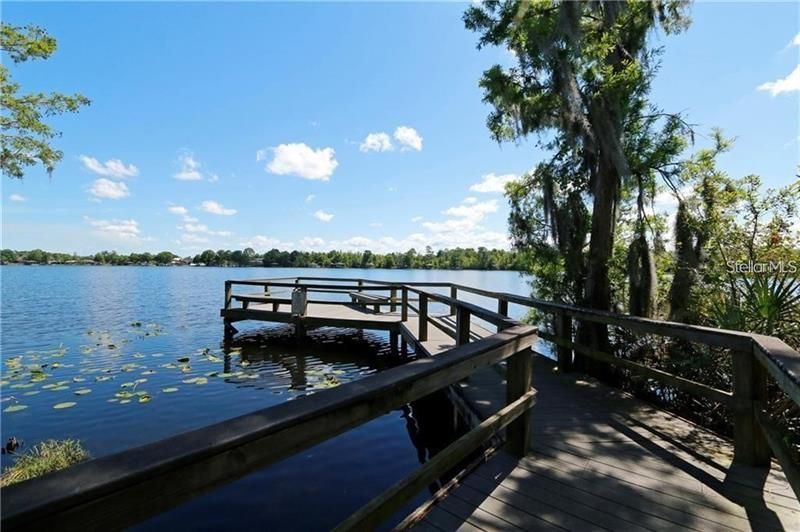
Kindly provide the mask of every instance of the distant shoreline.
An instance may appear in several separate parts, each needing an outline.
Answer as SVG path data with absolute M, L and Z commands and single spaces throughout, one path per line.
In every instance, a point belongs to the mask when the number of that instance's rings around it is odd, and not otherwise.
M 347 266 L 343 267 L 325 266 L 266 266 L 257 264 L 240 266 L 241 265 L 210 265 L 188 264 L 110 264 L 66 263 L 53 262 L 49 263 L 38 263 L 0 262 L 0 266 L 17 267 L 42 266 L 94 267 L 125 267 L 182 268 L 195 268 L 199 269 L 212 268 L 224 268 L 228 269 L 247 268 L 282 269 L 291 269 L 314 270 L 327 269 L 356 270 L 419 271 L 499 271 L 516 272 L 522 274 L 528 273 L 522 270 L 503 268 L 488 269 L 468 268 L 419 268 L 415 267 L 411 268 L 399 267 L 390 268 L 378 267 L 355 267 Z

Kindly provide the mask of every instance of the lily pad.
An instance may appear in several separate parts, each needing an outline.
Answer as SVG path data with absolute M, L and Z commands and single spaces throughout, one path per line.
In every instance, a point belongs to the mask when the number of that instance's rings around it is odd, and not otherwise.
M 10 413 L 20 411 L 25 409 L 28 408 L 27 405 L 20 404 L 16 404 L 8 407 L 3 410 L 3 412 Z
M 92 390 L 88 388 L 83 388 L 74 391 L 75 395 L 81 396 L 84 395 L 88 394 L 92 392 Z
M 78 403 L 74 402 L 63 402 L 57 404 L 52 407 L 55 409 L 65 409 L 73 407 Z
M 143 372 L 142 371 L 142 375 L 151 375 L 156 373 L 156 371 L 154 370 L 147 370 Z
M 119 404 L 126 404 L 131 402 L 131 400 L 129 399 L 124 399 L 119 401 Z
M 24 392 L 23 395 L 28 396 L 39 394 L 41 392 L 38 390 L 32 390 L 30 391 Z
M 127 399 L 133 396 L 134 395 L 130 392 L 126 391 L 120 391 L 115 394 L 115 398 L 116 397 L 120 399 Z
M 163 388 L 162 391 L 164 393 L 173 393 L 178 391 L 180 389 L 177 387 L 166 387 L 168 388 Z
M 209 383 L 208 382 L 208 378 L 204 377 L 199 377 L 195 380 L 195 384 L 201 385 Z
M 60 385 L 49 389 L 52 391 L 61 391 L 69 389 L 69 386 L 64 385 Z
M 148 394 L 144 394 L 146 395 L 141 395 L 138 400 L 139 403 L 144 403 L 148 402 L 153 398 Z

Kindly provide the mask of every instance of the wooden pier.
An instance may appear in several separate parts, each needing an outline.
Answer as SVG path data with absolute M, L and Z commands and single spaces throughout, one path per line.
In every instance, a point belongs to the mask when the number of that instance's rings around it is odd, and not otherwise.
M 325 391 L 6 488 L 2 492 L 2 527 L 9 530 L 35 530 L 51 527 L 61 530 L 118 529 L 135 523 L 441 389 L 452 386 L 475 413 L 476 426 L 404 479 L 339 523 L 337 530 L 373 530 L 407 501 L 477 451 L 480 455 L 430 500 L 396 526 L 401 529 L 444 530 L 800 530 L 800 470 L 765 407 L 768 378 L 793 402 L 800 405 L 800 355 L 777 338 L 624 316 L 449 283 L 396 283 L 362 279 L 304 277 L 227 281 L 222 315 L 226 341 L 236 335 L 236 323 L 248 320 L 294 324 L 298 337 L 319 326 L 387 330 L 396 349 L 415 349 L 420 356 L 413 362 Z M 574 333 L 577 322 L 606 324 L 641 335 L 650 334 L 728 349 L 732 358 L 732 390 L 720 390 L 579 344 Z M 617 366 L 631 373 L 719 403 L 731 410 L 735 434 L 733 441 L 576 372 L 576 362 L 589 360 Z M 508 317 L 509 304 L 533 308 L 552 319 L 553 330 L 538 330 Z M 541 338 L 556 345 L 557 361 L 533 355 Z M 481 305 L 463 300 L 464 295 L 489 302 Z

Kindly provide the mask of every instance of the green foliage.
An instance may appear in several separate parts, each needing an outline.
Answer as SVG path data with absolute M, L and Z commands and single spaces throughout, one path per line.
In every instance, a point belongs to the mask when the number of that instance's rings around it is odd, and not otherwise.
M 629 265 L 639 265 L 637 277 L 647 293 L 657 293 L 650 241 L 645 230 L 651 227 L 644 208 L 656 195 L 656 176 L 668 179 L 676 172 L 674 161 L 684 148 L 692 131 L 679 115 L 666 114 L 648 103 L 650 83 L 657 69 L 660 50 L 648 47 L 648 34 L 658 28 L 670 33 L 682 30 L 689 22 L 684 14 L 685 2 L 570 2 L 489 0 L 469 8 L 463 17 L 467 28 L 480 33 L 478 46 L 502 46 L 514 52 L 518 63 L 509 69 L 496 64 L 485 71 L 480 81 L 485 101 L 493 107 L 486 124 L 496 141 L 518 141 L 535 134 L 540 147 L 553 154 L 551 159 L 538 165 L 532 173 L 507 191 L 511 207 L 510 226 L 515 248 L 532 252 L 536 295 L 605 308 L 612 307 L 612 287 L 616 282 L 609 269 L 617 249 L 615 237 L 621 201 L 637 202 L 635 248 L 622 247 L 624 254 L 632 256 Z M 650 313 L 654 307 L 651 297 L 637 305 Z
M 180 264 L 188 265 L 223 266 L 330 267 L 366 268 L 439 269 L 518 270 L 523 272 L 528 261 L 524 253 L 480 247 L 476 250 L 471 248 L 434 251 L 428 247 L 423 255 L 412 249 L 405 252 L 375 254 L 368 250 L 362 252 L 340 251 L 316 252 L 271 250 L 261 256 L 251 248 L 241 250 L 206 250 L 192 258 L 188 257 L 181 259 Z M 148 252 L 140 253 L 120 254 L 115 251 L 102 251 L 90 256 L 48 252 L 38 249 L 27 251 L 3 249 L 0 255 L 3 263 L 133 265 L 171 265 L 178 256 L 166 250 L 154 255 Z
M 49 473 L 67 468 L 73 465 L 86 460 L 90 457 L 79 441 L 70 439 L 64 440 L 54 440 L 50 439 L 40 443 L 32 448 L 27 452 L 18 456 L 14 464 L 6 468 L 0 478 L 0 486 L 4 487 Z
M 50 175 L 63 156 L 62 152 L 51 146 L 51 140 L 61 134 L 44 122 L 45 118 L 69 112 L 73 113 L 91 103 L 89 99 L 79 94 L 69 95 L 58 93 L 37 93 L 19 94 L 20 85 L 12 80 L 8 68 L 0 64 L 0 103 L 3 112 L 0 116 L 0 172 L 12 178 L 23 179 L 26 168 L 40 163 Z M 19 27 L 0 22 L 0 50 L 16 64 L 33 59 L 47 59 L 56 49 L 56 40 L 40 28 L 35 26 Z

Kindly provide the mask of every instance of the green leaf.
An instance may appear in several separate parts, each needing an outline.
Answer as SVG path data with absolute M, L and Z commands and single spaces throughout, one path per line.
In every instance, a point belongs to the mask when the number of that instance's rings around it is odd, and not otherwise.
M 20 404 L 16 404 L 8 407 L 3 410 L 3 412 L 10 413 L 11 413 L 23 410 L 29 407 L 26 405 Z
M 162 392 L 167 393 L 173 393 L 178 391 L 180 389 L 177 387 L 168 387 L 162 389 Z
M 65 409 L 74 407 L 77 403 L 75 402 L 63 402 L 57 404 L 53 406 L 53 409 Z
M 88 388 L 83 388 L 74 391 L 74 394 L 80 396 L 89 394 L 92 390 Z

